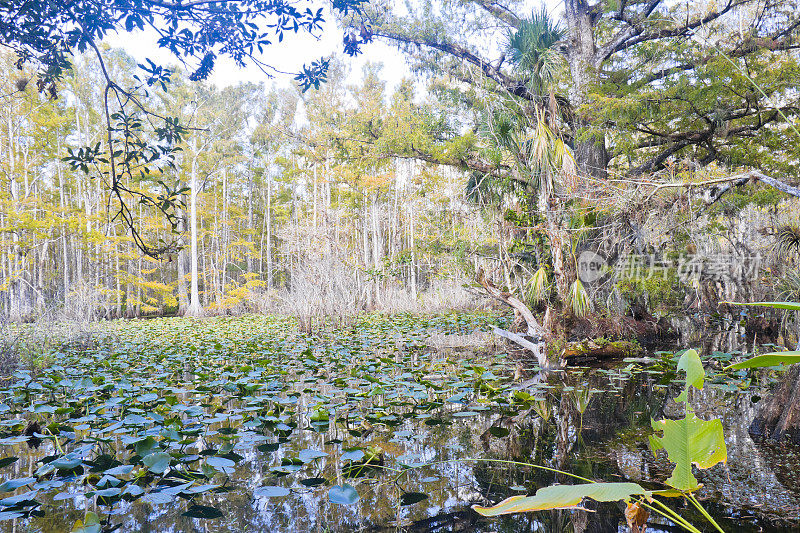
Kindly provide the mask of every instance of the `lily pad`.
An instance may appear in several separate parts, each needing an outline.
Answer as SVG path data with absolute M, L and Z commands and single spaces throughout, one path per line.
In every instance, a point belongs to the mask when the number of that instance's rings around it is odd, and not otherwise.
M 255 489 L 253 492 L 254 497 L 263 497 L 267 498 L 278 497 L 283 497 L 287 496 L 291 493 L 290 489 L 284 487 L 276 486 L 265 486 Z
M 224 515 L 220 510 L 214 507 L 199 505 L 191 505 L 186 512 L 181 515 L 193 518 L 206 519 L 213 519 L 223 517 Z
M 345 505 L 351 505 L 356 503 L 359 501 L 360 497 L 354 487 L 348 484 L 344 484 L 342 485 L 336 485 L 331 488 L 328 493 L 329 501 L 333 503 Z
M 156 452 L 145 456 L 142 460 L 143 464 L 152 472 L 156 474 L 164 474 L 170 465 L 171 457 L 168 453 L 162 452 Z

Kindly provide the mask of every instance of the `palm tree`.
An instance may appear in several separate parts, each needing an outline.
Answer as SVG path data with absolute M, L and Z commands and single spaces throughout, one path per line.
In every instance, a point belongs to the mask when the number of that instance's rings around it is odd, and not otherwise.
M 533 101 L 527 101 L 509 93 L 488 115 L 486 136 L 493 147 L 502 150 L 510 164 L 510 176 L 502 179 L 505 193 L 514 195 L 530 211 L 534 218 L 542 220 L 541 228 L 550 251 L 550 261 L 558 299 L 557 305 L 570 302 L 571 295 L 586 295 L 581 286 L 576 287 L 572 268 L 565 264 L 564 252 L 570 240 L 565 223 L 565 210 L 559 190 L 563 184 L 576 178 L 576 165 L 570 149 L 560 134 L 561 110 L 555 86 L 566 66 L 558 48 L 566 32 L 543 9 L 521 23 L 517 30 L 509 34 L 507 54 L 515 68 L 516 73 L 535 96 Z M 586 308 L 586 298 L 569 305 L 582 315 Z

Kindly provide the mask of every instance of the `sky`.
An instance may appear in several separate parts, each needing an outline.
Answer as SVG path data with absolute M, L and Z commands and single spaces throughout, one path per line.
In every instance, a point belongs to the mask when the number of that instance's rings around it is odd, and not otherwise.
M 261 58 L 269 64 L 284 72 L 298 72 L 301 66 L 335 53 L 342 55 L 342 30 L 330 12 L 329 3 L 319 4 L 324 10 L 326 21 L 317 39 L 307 33 L 287 34 L 282 43 L 275 43 L 267 48 Z M 403 78 L 411 78 L 412 74 L 402 53 L 395 47 L 376 41 L 362 47 L 363 53 L 354 58 L 345 57 L 346 63 L 350 65 L 348 83 L 357 84 L 361 79 L 362 69 L 366 62 L 383 62 L 382 75 L 390 94 Z M 271 79 L 255 66 L 241 68 L 226 58 L 219 58 L 209 81 L 219 87 L 234 85 L 240 82 L 262 82 L 287 87 L 294 83 L 291 74 L 277 74 Z M 111 46 L 124 48 L 127 52 L 140 62 L 149 57 L 163 64 L 172 64 L 176 62 L 174 56 L 157 46 L 155 32 L 122 32 L 111 36 L 106 40 Z M 544 0 L 545 5 L 553 12 L 563 11 L 563 0 Z M 542 0 L 526 0 L 530 10 L 542 5 Z M 395 0 L 398 6 L 403 3 L 399 0 Z
M 286 34 L 282 43 L 276 42 L 266 48 L 261 59 L 279 70 L 289 73 L 297 73 L 303 65 L 335 53 L 342 55 L 342 31 L 325 5 L 326 13 L 323 29 L 316 38 L 306 33 Z M 366 62 L 382 62 L 384 66 L 383 72 L 388 88 L 393 88 L 404 78 L 412 75 L 404 57 L 396 48 L 380 42 L 375 41 L 362 47 L 363 53 L 354 58 L 343 56 L 350 67 L 349 83 L 357 83 L 361 78 L 362 69 Z M 219 58 L 208 81 L 219 87 L 234 85 L 240 82 L 262 82 L 287 87 L 295 83 L 291 74 L 276 73 L 271 79 L 256 66 L 241 68 L 228 58 Z M 124 31 L 110 36 L 105 40 L 110 46 L 123 48 L 139 62 L 148 57 L 164 64 L 173 64 L 177 62 L 171 53 L 158 47 L 156 33 L 151 31 L 140 31 L 128 33 Z

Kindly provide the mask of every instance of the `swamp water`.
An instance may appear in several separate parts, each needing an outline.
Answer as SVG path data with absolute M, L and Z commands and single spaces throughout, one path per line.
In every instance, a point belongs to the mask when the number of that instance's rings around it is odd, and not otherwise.
M 632 481 L 657 489 L 673 468 L 663 455 L 655 458 L 646 445 L 652 418 L 679 416 L 674 398 L 681 388 L 673 353 L 659 352 L 649 361 L 620 361 L 614 368 L 574 368 L 545 375 L 518 371 L 518 362 L 497 347 L 428 348 L 431 339 L 468 339 L 504 319 L 489 315 L 453 314 L 428 317 L 368 316 L 349 329 L 313 336 L 299 335 L 289 320 L 256 316 L 205 320 L 171 319 L 111 323 L 96 349 L 54 353 L 34 372 L 22 370 L 2 381 L 0 396 L 0 531 L 208 531 L 321 531 L 474 531 L 497 532 L 627 531 L 620 504 L 585 504 L 594 511 L 549 511 L 483 519 L 469 505 L 488 504 L 554 483 L 570 483 L 570 478 L 514 463 L 535 463 L 603 481 Z M 791 448 L 756 445 L 746 433 L 766 384 L 759 373 L 715 373 L 737 354 L 716 352 L 706 366 L 710 382 L 690 399 L 700 418 L 722 418 L 728 450 L 728 463 L 698 473 L 704 504 L 727 531 L 797 531 L 800 526 L 800 456 Z M 647 531 L 680 531 L 669 521 L 651 518 Z M 701 528 L 706 524 L 698 513 L 681 505 L 677 512 Z

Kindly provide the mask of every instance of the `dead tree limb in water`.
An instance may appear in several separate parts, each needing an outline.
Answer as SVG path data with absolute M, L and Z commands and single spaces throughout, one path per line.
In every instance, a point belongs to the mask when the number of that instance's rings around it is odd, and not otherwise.
M 495 327 L 492 331 L 497 335 L 507 339 L 532 352 L 536 357 L 540 367 L 545 368 L 550 367 L 546 354 L 545 330 L 538 322 L 530 309 L 520 300 L 509 293 L 502 291 L 486 279 L 483 270 L 479 269 L 477 276 L 477 281 L 489 295 L 509 306 L 523 319 L 527 327 L 526 335 L 532 339 L 530 341 L 521 335 Z
M 527 335 L 536 338 L 541 338 L 545 336 L 546 332 L 542 326 L 538 323 L 531 310 L 520 300 L 508 292 L 504 292 L 495 286 L 486 278 L 482 269 L 479 269 L 477 276 L 477 281 L 486 291 L 489 295 L 514 309 L 525 322 L 527 327 Z

